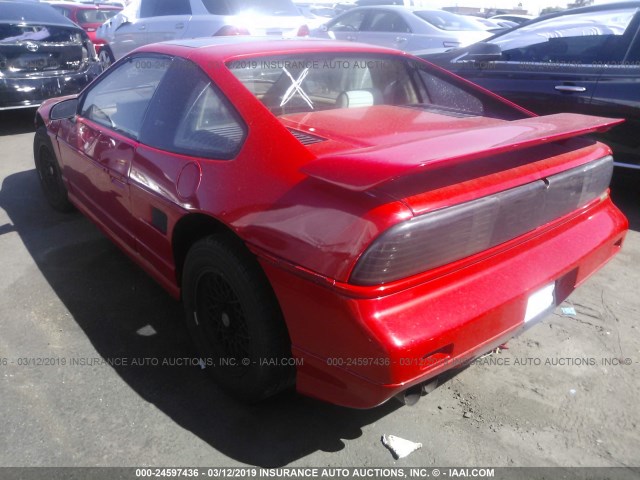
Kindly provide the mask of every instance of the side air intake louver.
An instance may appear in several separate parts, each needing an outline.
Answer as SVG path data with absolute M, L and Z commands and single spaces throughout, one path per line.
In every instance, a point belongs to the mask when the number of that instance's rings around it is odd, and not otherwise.
M 294 136 L 294 137 L 304 145 L 309 145 L 321 142 L 327 140 L 321 137 L 303 132 L 298 130 L 292 129 L 288 129 Z

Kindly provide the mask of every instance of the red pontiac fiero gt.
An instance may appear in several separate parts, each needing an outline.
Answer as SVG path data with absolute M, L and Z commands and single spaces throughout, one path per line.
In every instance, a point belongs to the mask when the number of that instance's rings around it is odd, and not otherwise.
M 239 398 L 258 401 L 294 384 L 301 393 L 349 407 L 370 408 L 402 393 L 413 399 L 441 373 L 489 351 L 546 315 L 621 248 L 628 223 L 608 197 L 612 163 L 610 148 L 582 135 L 615 126 L 619 120 L 568 114 L 538 117 L 486 91 L 414 57 L 384 48 L 335 42 L 215 38 L 149 45 L 123 58 L 77 96 L 47 101 L 38 111 L 34 150 L 36 166 L 47 199 L 57 210 L 79 209 L 171 294 L 184 302 L 187 323 L 204 365 L 222 388 Z

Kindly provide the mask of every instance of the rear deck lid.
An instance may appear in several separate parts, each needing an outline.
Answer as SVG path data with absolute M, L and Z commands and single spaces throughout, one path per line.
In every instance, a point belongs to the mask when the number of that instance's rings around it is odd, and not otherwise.
M 465 119 L 442 119 L 441 125 L 434 123 L 422 129 L 408 125 L 401 131 L 379 127 L 379 134 L 367 136 L 364 131 L 354 135 L 356 141 L 360 141 L 360 146 L 322 155 L 302 168 L 303 172 L 313 178 L 353 191 L 364 191 L 379 187 L 394 180 L 466 162 L 474 162 L 490 156 L 521 150 L 586 134 L 605 131 L 624 120 L 565 113 L 540 117 L 534 117 L 511 121 L 506 121 L 476 117 Z M 308 120 L 306 125 L 297 125 L 302 131 L 311 130 L 321 136 L 329 136 L 329 132 L 322 128 L 314 128 Z M 346 133 L 337 133 L 335 139 L 347 141 Z M 335 125 L 335 132 L 345 132 L 339 125 Z M 371 128 L 363 118 L 363 129 Z

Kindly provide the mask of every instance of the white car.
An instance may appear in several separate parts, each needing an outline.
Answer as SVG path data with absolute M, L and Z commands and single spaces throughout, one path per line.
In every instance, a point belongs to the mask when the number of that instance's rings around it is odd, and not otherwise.
M 359 7 L 348 10 L 320 27 L 311 31 L 313 37 L 362 42 L 399 49 L 408 52 L 437 53 L 453 48 L 462 47 L 488 38 L 491 34 L 465 17 L 444 11 L 414 7 L 394 6 L 383 6 Z
M 290 0 L 133 0 L 125 9 L 102 25 L 97 32 L 97 37 L 105 40 L 107 45 L 100 50 L 100 59 L 105 67 L 136 48 L 147 44 L 170 40 L 223 35 L 274 35 L 288 37 L 308 35 L 305 19 Z

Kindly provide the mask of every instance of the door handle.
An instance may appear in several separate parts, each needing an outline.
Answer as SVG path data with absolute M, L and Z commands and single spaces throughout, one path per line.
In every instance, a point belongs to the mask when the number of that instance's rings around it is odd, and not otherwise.
M 579 93 L 587 91 L 586 87 L 579 86 L 573 85 L 557 85 L 559 86 L 555 86 L 555 90 L 563 92 L 575 93 Z
M 355 41 L 355 37 L 354 37 L 350 35 L 345 38 L 349 41 Z
M 143 25 L 139 25 L 138 28 L 140 30 L 144 30 L 146 29 L 146 25 L 142 24 Z
M 177 23 L 175 26 L 176 29 L 183 29 L 184 27 L 184 23 Z
M 401 36 L 397 37 L 396 36 L 395 42 L 398 43 L 402 43 L 407 41 L 407 38 L 403 37 L 399 37 Z

